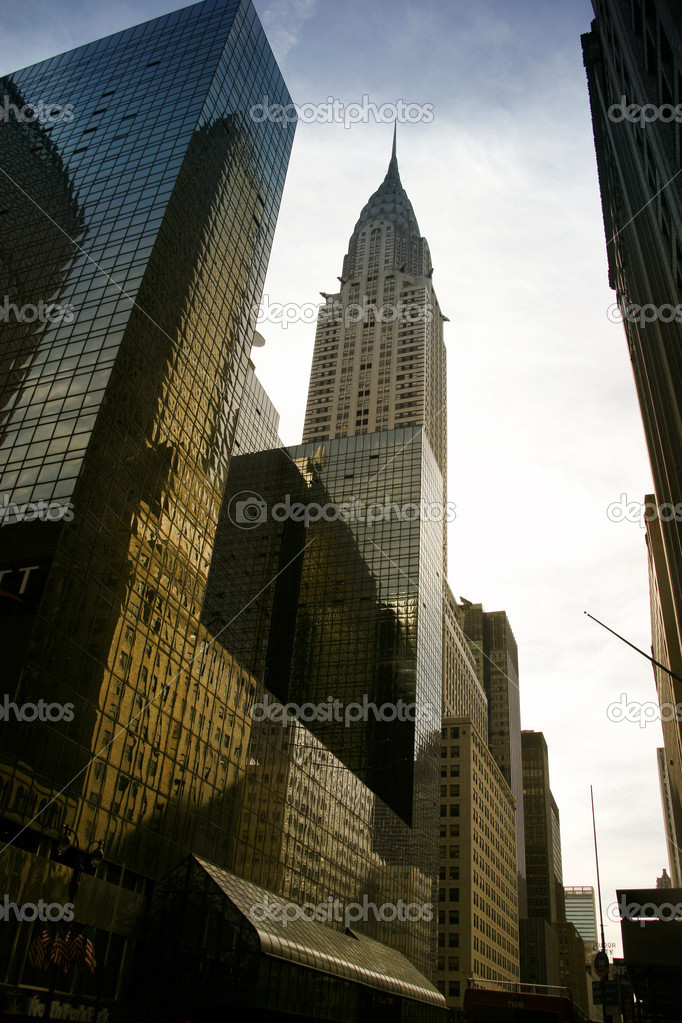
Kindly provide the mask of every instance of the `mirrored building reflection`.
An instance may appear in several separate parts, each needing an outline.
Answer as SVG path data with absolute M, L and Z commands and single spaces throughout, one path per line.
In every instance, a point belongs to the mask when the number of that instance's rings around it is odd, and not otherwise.
M 265 94 L 286 104 L 290 98 L 251 4 L 208 0 L 17 72 L 2 83 L 9 113 L 1 125 L 0 275 L 11 316 L 2 325 L 0 481 L 4 523 L 0 532 L 0 632 L 6 653 L 3 688 L 12 704 L 3 719 L 0 761 L 0 824 L 9 898 L 34 901 L 45 888 L 68 892 L 70 868 L 55 856 L 55 840 L 65 823 L 84 850 L 100 839 L 107 854 L 97 877 L 87 878 L 76 900 L 76 923 L 104 928 L 98 950 L 115 975 L 102 1004 L 111 1008 L 125 985 L 133 937 L 148 884 L 191 849 L 226 863 L 238 780 L 246 770 L 255 682 L 199 623 L 218 514 L 245 384 L 253 331 L 295 126 L 254 122 L 249 111 Z M 49 971 L 33 975 L 26 964 L 34 927 L 12 920 L 0 933 L 0 994 L 51 983 Z M 66 973 L 54 981 L 59 998 L 77 997 L 78 978 Z M 33 316 L 49 302 L 69 311 L 60 318 Z M 110 898 L 117 908 L 113 920 L 94 911 Z M 51 115 L 43 120 L 32 115 L 47 105 Z
M 208 0 L 18 72 L 3 84 L 16 108 L 11 145 L 3 149 L 0 212 L 19 222 L 25 213 L 17 184 L 36 199 L 51 226 L 42 233 L 31 206 L 32 262 L 10 261 L 11 247 L 1 249 L 3 281 L 18 303 L 56 302 L 70 314 L 15 331 L 2 348 L 0 482 L 4 513 L 0 537 L 0 626 L 10 709 L 3 720 L 0 760 L 0 882 L 18 906 L 46 897 L 64 902 L 80 867 L 73 934 L 50 924 L 47 948 L 92 934 L 98 965 L 93 974 L 35 956 L 43 935 L 36 920 L 14 919 L 0 930 L 0 1007 L 25 1016 L 69 1015 L 104 1020 L 164 1019 L 168 1005 L 141 1006 L 139 953 L 152 895 L 162 901 L 187 858 L 285 899 L 391 904 L 412 899 L 422 915 L 394 921 L 369 912 L 355 926 L 383 970 L 349 956 L 356 974 L 339 984 L 339 1011 L 370 1005 L 390 1018 L 439 1019 L 445 1001 L 424 976 L 414 1008 L 407 989 L 433 964 L 434 847 L 430 843 L 438 721 L 375 722 L 369 732 L 316 728 L 304 721 L 285 727 L 258 716 L 257 708 L 287 691 L 296 699 L 324 692 L 326 670 L 347 696 L 373 692 L 360 669 L 378 666 L 379 696 L 440 709 L 440 631 L 428 629 L 431 604 L 439 605 L 442 534 L 412 520 L 366 537 L 337 524 L 270 596 L 280 603 L 256 637 L 224 628 L 225 599 L 207 599 L 214 575 L 232 596 L 245 590 L 244 558 L 267 566 L 285 553 L 308 554 L 307 540 L 294 528 L 258 548 L 242 544 L 238 569 L 225 563 L 219 526 L 230 466 L 279 443 L 276 414 L 254 375 L 248 356 L 295 126 L 250 117 L 264 97 L 286 106 L 291 100 L 249 0 Z M 342 496 L 343 461 L 304 449 L 285 461 L 288 474 L 308 500 Z M 442 487 L 437 464 L 415 430 L 399 483 L 402 499 Z M 294 583 L 320 604 L 303 615 L 292 645 L 284 630 Z M 332 920 L 318 939 L 316 956 L 350 948 L 342 923 Z M 207 1012 L 225 995 L 225 974 L 213 970 Z M 288 981 L 304 1001 L 309 977 L 300 961 Z M 55 116 L 43 125 L 19 120 L 43 102 Z M 355 677 L 341 672 L 341 657 L 354 644 L 358 651 Z M 284 1007 L 285 983 L 274 1002 L 258 1002 L 274 1021 Z M 307 655 L 310 637 L 327 636 L 316 666 Z M 351 572 L 347 582 L 330 586 L 328 564 Z M 162 966 L 143 992 L 168 991 Z M 365 488 L 376 462 L 367 449 Z M 399 582 L 400 573 L 418 575 L 418 585 Z M 377 456 L 401 439 L 387 436 Z M 68 826 L 69 850 L 57 842 Z M 103 863 L 90 859 L 102 842 Z

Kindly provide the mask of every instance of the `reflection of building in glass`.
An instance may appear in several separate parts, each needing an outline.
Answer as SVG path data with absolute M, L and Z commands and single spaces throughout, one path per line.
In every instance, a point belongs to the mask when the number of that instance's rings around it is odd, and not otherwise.
M 461 1009 L 467 978 L 498 983 L 519 982 L 519 947 L 515 801 L 510 788 L 488 748 L 486 735 L 478 732 L 471 717 L 443 717 L 441 743 L 441 777 L 440 876 L 438 973 L 439 985 L 451 1009 Z
M 73 182 L 57 147 L 50 137 L 49 128 L 36 119 L 22 119 L 18 114 L 26 108 L 25 99 L 11 79 L 4 78 L 0 83 L 0 103 L 9 113 L 0 120 L 0 147 L 3 171 L 14 179 L 9 183 L 4 175 L 1 185 L 4 200 L 0 218 L 0 426 L 0 444 L 4 442 L 7 422 L 14 407 L 21 405 L 31 360 L 39 344 L 50 345 L 50 327 L 74 315 L 60 299 L 60 286 L 67 277 L 67 268 L 76 251 L 76 242 L 81 241 L 85 225 L 84 212 L 73 192 Z
M 440 500 L 441 480 L 427 441 L 415 430 L 397 430 L 233 457 L 218 531 L 204 615 L 239 661 L 281 701 L 299 706 L 307 728 L 383 802 L 375 808 L 371 852 L 394 871 L 394 892 L 419 903 L 432 903 L 435 862 L 437 739 L 441 696 L 441 581 L 442 523 L 421 520 L 419 501 Z M 434 928 L 426 921 L 410 928 L 407 955 L 427 970 Z M 320 867 L 312 863 L 307 888 L 313 889 Z M 381 472 L 386 464 L 391 466 L 390 483 Z
M 207 1021 L 221 1017 L 226 1006 L 240 1018 L 268 1021 L 321 1019 L 343 1023 L 372 1020 L 435 1023 L 444 1019 L 442 997 L 403 955 L 357 931 L 355 927 L 333 927 L 315 918 L 316 904 L 299 905 L 193 855 L 175 869 L 155 894 L 146 935 L 145 963 L 165 980 L 158 995 L 151 997 L 141 984 L 145 1020 L 161 1011 L 163 1019 L 192 1017 Z M 342 909 L 332 901 L 320 908 L 343 915 Z M 177 919 L 183 920 L 183 927 L 175 934 Z
M 233 456 L 277 447 L 282 444 L 278 434 L 279 422 L 279 414 L 256 375 L 253 363 L 249 362 L 241 403 L 238 412 L 233 448 Z
M 8 85 L 29 104 L 49 96 L 73 105 L 73 116 L 49 126 L 49 144 L 31 127 L 46 170 L 19 182 L 68 233 L 63 252 L 36 230 L 30 265 L 2 254 L 2 272 L 11 265 L 13 295 L 33 297 L 40 288 L 73 308 L 73 315 L 37 334 L 19 382 L 8 364 L 0 387 L 17 392 L 6 417 L 0 453 L 2 493 L 19 505 L 44 500 L 71 506 L 60 522 L 18 521 L 0 530 L 0 636 L 7 652 L 6 686 L 18 705 L 41 700 L 73 708 L 62 720 L 17 723 L 2 732 L 0 811 L 3 843 L 12 839 L 22 864 L 6 891 L 34 893 L 60 823 L 74 827 L 82 847 L 103 838 L 107 862 L 78 896 L 77 917 L 85 920 L 113 884 L 141 892 L 189 849 L 225 864 L 233 855 L 227 831 L 239 814 L 234 801 L 246 774 L 256 683 L 199 622 L 215 530 L 248 367 L 249 350 L 294 129 L 293 124 L 254 123 L 248 111 L 265 94 L 286 104 L 290 100 L 251 4 L 201 3 L 17 73 Z M 31 929 L 10 923 L 3 931 L 0 982 L 36 982 L 22 970 Z M 27 154 L 15 143 L 0 151 L 0 162 L 11 178 L 26 174 Z M 16 210 L 16 186 L 2 175 L 0 209 Z M 119 956 L 115 987 L 126 974 Z

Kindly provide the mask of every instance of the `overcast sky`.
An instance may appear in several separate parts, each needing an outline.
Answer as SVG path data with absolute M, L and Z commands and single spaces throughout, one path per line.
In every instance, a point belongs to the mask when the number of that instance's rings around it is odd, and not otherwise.
M 609 316 L 615 297 L 608 287 L 604 237 L 580 34 L 588 30 L 594 13 L 588 0 L 348 0 L 254 0 L 295 103 L 412 103 L 425 107 L 422 121 L 398 124 L 398 168 L 435 264 L 434 283 L 444 315 L 448 358 L 449 497 L 458 507 L 449 534 L 449 579 L 454 593 L 509 615 L 519 648 L 522 727 L 544 731 L 549 749 L 552 787 L 561 815 L 565 885 L 596 884 L 589 787 L 594 784 L 605 912 L 618 887 L 653 887 L 667 860 L 654 750 L 663 742 L 659 723 L 610 722 L 606 708 L 626 693 L 629 701 L 655 701 L 654 679 L 647 661 L 584 616 L 585 609 L 647 651 L 651 648 L 645 534 L 638 522 L 610 521 L 606 509 L 623 494 L 638 502 L 653 488 L 624 332 Z M 383 179 L 390 154 L 392 127 L 370 115 L 361 123 L 299 123 L 265 289 L 267 303 L 320 303 L 319 291 L 335 292 L 349 237 L 364 204 Z M 1 0 L 0 74 L 180 7 L 171 0 L 23 0 L 22 4 Z M 258 374 L 281 414 L 281 436 L 287 444 L 300 443 L 315 325 L 263 323 L 266 346 L 253 352 Z M 607 940 L 620 943 L 619 926 L 606 920 Z

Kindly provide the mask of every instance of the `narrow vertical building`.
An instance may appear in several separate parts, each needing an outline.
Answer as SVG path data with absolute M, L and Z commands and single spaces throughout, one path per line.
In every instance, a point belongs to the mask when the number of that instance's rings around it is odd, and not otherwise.
M 678 0 L 594 0 L 596 17 L 582 41 L 592 117 L 607 250 L 609 285 L 615 292 L 624 326 L 654 482 L 654 498 L 646 499 L 659 508 L 659 519 L 650 533 L 652 602 L 660 594 L 671 669 L 680 677 L 679 655 L 682 648 L 682 377 L 680 326 L 682 315 L 682 170 L 682 17 Z M 680 721 L 663 726 L 673 816 L 679 835 L 682 781 Z M 682 700 L 682 685 L 655 669 L 659 699 L 674 692 L 673 704 Z M 654 648 L 661 643 L 653 620 Z
M 675 877 L 677 886 L 682 885 L 681 857 L 682 837 L 682 724 L 676 709 L 682 702 L 682 651 L 675 615 L 675 599 L 668 570 L 663 537 L 664 524 L 657 509 L 652 515 L 649 511 L 646 535 L 652 643 L 652 655 L 657 664 L 652 666 L 660 710 L 664 745 L 658 752 L 658 771 L 671 877 Z M 645 498 L 646 507 L 652 510 L 657 508 L 652 494 Z
M 567 921 L 562 872 L 561 840 L 559 810 L 550 788 L 548 752 L 543 733 L 525 730 L 521 732 L 523 760 L 523 776 L 528 908 L 527 917 L 520 922 L 521 946 L 521 974 L 523 982 L 550 985 L 558 984 L 571 990 L 574 1001 L 586 1012 L 589 1006 L 584 945 L 579 933 L 573 923 Z
M 519 679 L 518 670 L 518 649 L 506 612 L 484 612 L 482 605 L 463 599 L 462 627 L 471 647 L 480 683 L 486 693 L 488 704 L 488 741 L 491 752 L 511 789 L 516 802 L 516 842 L 520 916 L 526 916 L 526 880 L 523 785 Z
M 470 717 L 443 717 L 441 742 L 441 800 L 438 982 L 450 1010 L 460 1010 L 468 979 L 491 982 L 491 986 L 518 983 L 520 978 L 519 958 L 518 904 L 515 839 L 515 799 L 488 747 L 485 734 L 481 734 Z

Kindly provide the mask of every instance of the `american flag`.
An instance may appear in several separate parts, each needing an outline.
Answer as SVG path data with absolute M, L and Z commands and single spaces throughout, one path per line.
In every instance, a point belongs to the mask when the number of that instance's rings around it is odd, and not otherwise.
M 83 971 L 94 972 L 96 968 L 96 961 L 94 943 L 94 932 L 92 928 L 86 928 L 80 933 L 72 943 L 71 948 L 71 961 Z
M 94 938 L 94 931 L 90 927 L 84 934 L 84 940 L 82 958 L 83 969 L 88 971 L 94 973 L 96 966 L 95 948 L 92 938 Z
M 53 963 L 57 966 L 62 966 L 66 972 L 70 964 L 68 953 L 68 947 L 69 933 L 65 934 L 57 930 L 50 956 L 48 961 Z
M 70 961 L 75 965 L 79 965 L 82 953 L 84 941 L 83 933 L 81 932 L 70 942 L 69 953 Z
M 31 967 L 35 969 L 43 969 L 47 967 L 49 960 L 49 952 L 51 941 L 50 933 L 46 927 L 41 931 L 36 933 L 31 943 L 28 954 L 28 961 Z

